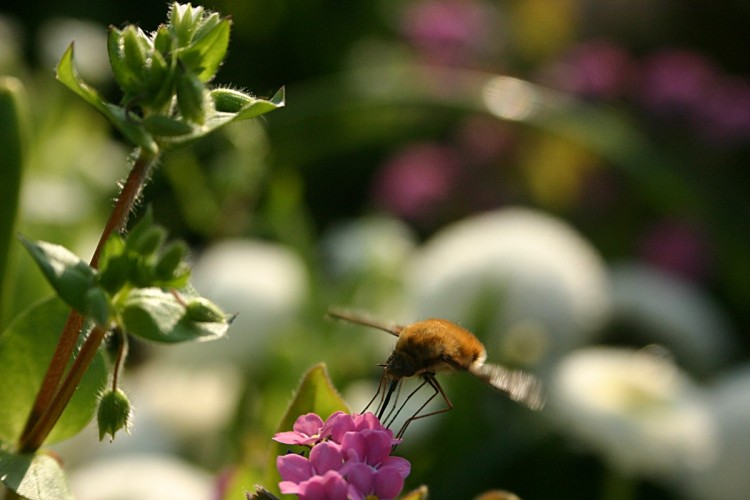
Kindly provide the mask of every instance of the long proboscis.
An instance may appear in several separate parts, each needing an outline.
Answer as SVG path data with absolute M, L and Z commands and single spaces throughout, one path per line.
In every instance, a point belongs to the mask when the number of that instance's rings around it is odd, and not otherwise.
M 403 328 L 403 326 L 386 324 L 382 322 L 369 318 L 367 315 L 346 311 L 335 309 L 329 309 L 326 314 L 332 318 L 343 320 L 348 322 L 381 330 L 398 337 Z
M 490 364 L 485 364 L 474 368 L 470 369 L 470 373 L 482 380 L 493 387 L 508 394 L 511 399 L 524 405 L 533 410 L 541 410 L 545 404 L 545 397 L 542 384 L 538 378 L 531 374 L 523 371 L 506 368 L 502 366 Z

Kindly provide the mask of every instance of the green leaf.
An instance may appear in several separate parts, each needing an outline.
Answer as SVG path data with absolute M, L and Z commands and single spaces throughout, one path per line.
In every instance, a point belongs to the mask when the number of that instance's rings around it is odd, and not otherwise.
M 74 64 L 74 45 L 71 43 L 58 64 L 56 76 L 58 80 L 101 113 L 126 137 L 137 146 L 142 148 L 152 154 L 157 154 L 158 147 L 152 136 L 147 133 L 144 127 L 128 117 L 124 109 L 107 102 L 99 95 L 97 91 L 83 82 Z
M 21 175 L 25 160 L 28 143 L 29 131 L 28 127 L 30 118 L 26 93 L 20 81 L 11 77 L 0 77 L 0 121 L 4 130 L 0 135 L 0 175 L 2 179 L 0 183 L 0 311 L 4 311 L 7 306 L 2 299 L 11 291 L 6 289 L 10 255 L 19 200 Z
M 107 327 L 109 323 L 109 312 L 105 292 L 97 285 L 97 272 L 77 256 L 62 246 L 46 242 L 32 242 L 21 237 L 22 242 L 59 296 L 72 307 L 95 321 L 102 326 Z
M 185 304 L 195 298 L 187 294 L 183 290 L 180 300 L 172 293 L 164 291 L 158 288 L 140 288 L 132 291 L 124 302 L 120 313 L 123 329 L 129 333 L 160 343 L 174 343 L 195 340 L 207 341 L 222 337 L 227 331 L 229 324 L 226 314 L 220 321 L 196 321 L 188 316 L 188 310 Z
M 271 99 L 266 100 L 262 99 L 258 99 L 244 106 L 237 114 L 236 120 L 244 120 L 254 118 L 261 115 L 285 106 L 285 88 L 281 87 Z
M 337 411 L 349 412 L 347 405 L 334 387 L 331 381 L 325 363 L 321 363 L 314 366 L 304 375 L 300 384 L 278 427 L 277 432 L 292 430 L 294 423 L 299 416 L 308 413 L 315 413 L 325 420 L 333 413 Z M 278 483 L 281 479 L 276 468 L 276 457 L 287 453 L 291 446 L 272 441 L 264 484 L 272 493 L 279 494 Z
M 0 391 L 0 440 L 14 442 L 20 435 L 55 348 L 60 334 L 71 309 L 55 296 L 33 306 L 16 318 L 0 336 L 0 380 L 2 384 Z M 46 442 L 55 442 L 71 437 L 85 427 L 92 418 L 97 405 L 97 399 L 99 392 L 106 382 L 107 374 L 103 357 L 98 353 L 61 417 Z
M 43 453 L 33 454 L 12 454 L 0 449 L 0 479 L 7 488 L 30 500 L 73 500 L 74 498 L 69 488 L 65 474 L 60 464 L 52 457 Z
M 179 57 L 196 75 L 201 82 L 208 82 L 214 77 L 226 55 L 229 43 L 231 21 L 225 18 L 218 23 L 219 15 L 215 13 L 208 17 L 206 21 L 196 33 L 194 41 L 187 49 L 180 53 Z

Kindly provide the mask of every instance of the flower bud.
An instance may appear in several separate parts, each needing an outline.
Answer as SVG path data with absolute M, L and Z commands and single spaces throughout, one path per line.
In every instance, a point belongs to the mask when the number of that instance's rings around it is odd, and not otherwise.
M 155 253 L 165 241 L 166 237 L 166 231 L 164 228 L 157 226 L 151 226 L 137 233 L 134 231 L 130 238 L 127 239 L 127 245 L 128 249 L 133 251 L 142 256 L 149 256 Z
M 169 137 L 179 136 L 189 134 L 194 129 L 190 125 L 181 120 L 176 119 L 161 115 L 153 115 L 143 119 L 143 124 L 148 132 L 156 136 Z
M 186 305 L 186 319 L 199 323 L 220 322 L 226 321 L 226 315 L 212 302 L 202 297 L 197 297 L 189 300 Z
M 204 85 L 197 76 L 189 72 L 185 72 L 177 75 L 176 90 L 178 106 L 182 114 L 187 120 L 200 124 L 204 124 L 206 115 L 205 102 L 206 93 Z
M 110 63 L 113 73 L 114 78 L 117 83 L 125 93 L 136 94 L 141 91 L 142 84 L 143 68 L 139 67 L 133 68 L 126 57 L 124 49 L 125 44 L 124 39 L 126 33 L 111 26 L 108 36 L 108 41 L 107 46 Z
M 193 7 L 190 3 L 186 4 L 180 4 L 175 2 L 172 5 L 169 18 L 171 28 L 177 39 L 179 48 L 187 46 L 192 38 L 194 32 L 198 26 L 201 17 L 203 13 L 203 7 Z
M 103 394 L 100 400 L 97 417 L 99 430 L 99 437 L 101 442 L 106 434 L 109 434 L 113 440 L 116 432 L 122 429 L 128 430 L 130 425 L 131 413 L 131 405 L 125 393 L 119 389 L 113 390 L 109 390 Z
M 240 111 L 242 107 L 254 101 L 255 97 L 240 91 L 228 88 L 218 88 L 211 91 L 210 94 L 213 100 L 216 111 L 223 112 L 236 113 Z
M 166 280 L 170 280 L 176 277 L 177 272 L 187 253 L 187 247 L 185 243 L 181 241 L 177 241 L 169 244 L 163 251 L 158 259 L 154 269 L 155 275 L 158 279 Z

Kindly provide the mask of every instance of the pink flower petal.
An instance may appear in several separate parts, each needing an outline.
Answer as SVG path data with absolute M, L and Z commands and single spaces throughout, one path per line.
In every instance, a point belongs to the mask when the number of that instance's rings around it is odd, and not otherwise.
M 401 491 L 403 489 L 404 479 L 395 468 L 388 467 L 375 472 L 374 479 L 374 491 L 373 491 L 379 500 L 389 500 L 395 498 Z
M 359 415 L 354 415 L 355 430 L 372 429 L 383 430 L 385 429 L 375 415 L 370 412 Z
M 323 475 L 312 478 L 301 485 L 301 491 L 299 493 L 299 500 L 321 500 L 346 499 L 349 487 L 347 483 L 341 475 L 335 471 L 328 471 Z
M 292 481 L 298 483 L 308 479 L 314 474 L 313 466 L 308 459 L 296 454 L 289 454 L 277 457 L 276 462 L 277 468 L 281 477 L 285 481 Z
M 410 474 L 411 468 L 409 461 L 401 457 L 389 456 L 382 462 L 378 468 L 380 470 L 387 468 L 392 468 L 398 471 L 402 478 L 406 478 Z
M 375 466 L 379 464 L 389 456 L 391 449 L 391 438 L 388 432 L 369 429 L 366 429 L 360 432 L 365 439 L 367 448 L 367 455 L 364 461 L 369 464 Z
M 355 431 L 354 420 L 352 416 L 343 412 L 339 411 L 332 414 L 327 420 L 321 431 L 321 435 L 326 437 L 330 436 L 333 441 L 337 443 L 341 443 L 341 440 L 346 432 Z
M 319 435 L 324 423 L 320 416 L 314 413 L 308 413 L 297 418 L 293 427 L 294 431 L 310 436 Z
M 280 492 L 284 494 L 297 494 L 301 492 L 300 486 L 298 483 L 290 481 L 280 481 L 279 484 Z
M 288 431 L 275 434 L 272 439 L 280 443 L 291 445 L 311 445 L 315 443 L 319 438 L 317 436 L 311 437 L 298 432 Z
M 341 470 L 349 484 L 354 486 L 361 493 L 366 496 L 373 492 L 374 478 L 375 472 L 373 468 L 363 463 L 360 462 L 356 463 L 349 463 Z
M 318 475 L 322 475 L 328 471 L 334 471 L 339 470 L 344 462 L 344 457 L 340 445 L 330 442 L 322 442 L 312 448 L 310 455 L 310 462 L 313 468 Z

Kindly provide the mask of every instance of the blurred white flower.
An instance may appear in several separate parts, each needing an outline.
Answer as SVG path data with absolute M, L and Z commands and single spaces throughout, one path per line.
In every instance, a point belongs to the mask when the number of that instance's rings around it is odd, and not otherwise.
M 98 458 L 90 464 L 71 471 L 70 478 L 71 489 L 76 499 L 81 500 L 205 500 L 215 497 L 215 483 L 213 477 L 207 472 L 173 457 L 147 454 L 131 454 L 107 458 Z
M 573 228 L 561 220 L 541 212 L 523 208 L 508 208 L 472 217 L 448 227 L 435 235 L 415 256 L 407 279 L 419 317 L 439 316 L 471 325 L 477 315 L 490 313 L 486 327 L 497 334 L 493 339 L 485 339 L 488 350 L 505 359 L 528 364 L 556 357 L 575 346 L 582 344 L 601 326 L 607 315 L 609 302 L 607 273 L 601 257 Z
M 306 299 L 308 288 L 307 273 L 303 262 L 296 254 L 281 245 L 249 240 L 228 240 L 212 246 L 199 257 L 193 268 L 192 283 L 203 296 L 215 302 L 226 312 L 238 314 L 231 326 L 226 338 L 204 343 L 185 343 L 160 349 L 167 358 L 206 364 L 212 364 L 219 360 L 227 360 L 239 363 L 246 363 L 258 360 L 263 354 L 271 335 L 293 322 Z
M 693 284 L 676 276 L 646 265 L 630 264 L 620 264 L 611 270 L 613 319 L 628 326 L 644 344 L 655 343 L 663 345 L 673 352 L 681 365 L 707 372 L 721 367 L 736 348 L 730 324 L 716 304 L 704 293 Z
M 241 374 L 237 368 L 227 364 L 208 366 L 180 366 L 170 363 L 155 362 L 139 369 L 129 380 L 133 399 L 141 409 L 147 407 L 153 419 L 171 433 L 195 439 L 197 435 L 215 435 L 222 431 L 234 414 L 240 396 L 241 386 Z
M 713 500 L 742 500 L 747 498 L 750 491 L 750 414 L 750 365 L 746 365 L 726 375 L 714 385 L 709 395 L 710 408 L 715 420 L 718 431 L 717 457 L 709 466 L 697 471 L 688 471 L 680 475 L 680 482 L 685 496 L 698 500 L 709 498 Z
M 715 456 L 715 426 L 705 397 L 671 361 L 646 349 L 638 351 L 620 348 L 592 347 L 572 352 L 561 360 L 552 378 L 552 386 L 549 392 L 551 417 L 563 431 L 591 447 L 622 473 L 658 477 L 672 477 L 686 470 L 696 471 L 709 465 Z
M 44 65 L 48 67 L 56 67 L 61 57 L 71 43 L 75 41 L 76 64 L 84 79 L 91 83 L 102 83 L 111 78 L 112 74 L 110 68 L 107 50 L 107 30 L 98 24 L 84 20 L 67 18 L 56 18 L 48 21 L 40 28 L 38 44 L 40 51 L 40 57 Z
M 369 273 L 385 274 L 392 277 L 401 271 L 404 262 L 415 245 L 416 238 L 408 226 L 396 219 L 384 217 L 371 217 L 358 219 L 335 226 L 324 234 L 320 245 L 327 265 L 332 275 L 337 278 Z

